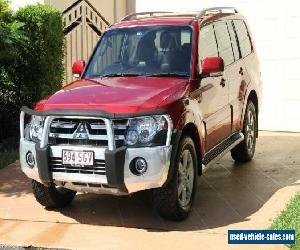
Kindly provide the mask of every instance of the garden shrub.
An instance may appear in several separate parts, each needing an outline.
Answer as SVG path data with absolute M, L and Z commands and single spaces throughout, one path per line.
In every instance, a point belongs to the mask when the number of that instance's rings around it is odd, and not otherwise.
M 17 103 L 18 98 L 17 93 L 17 88 L 16 84 L 12 80 L 9 71 L 13 72 L 13 69 L 17 58 L 18 52 L 17 48 L 21 47 L 26 38 L 25 34 L 21 30 L 22 24 L 14 20 L 13 12 L 9 9 L 8 0 L 0 0 L 0 140 L 7 137 L 12 135 L 17 134 L 18 124 L 18 120 L 19 106 Z
M 38 4 L 36 5 L 30 5 L 19 10 L 15 15 L 15 19 L 23 24 L 22 30 L 27 34 L 28 39 L 25 45 L 20 50 L 20 59 L 17 65 L 17 77 L 14 81 L 19 83 L 21 87 L 22 104 L 25 105 L 31 106 L 37 101 L 52 92 L 58 90 L 61 86 L 63 75 L 63 58 L 64 52 L 63 48 L 64 38 L 62 18 L 62 14 L 53 7 L 45 5 Z
M 7 0 L 0 0 L 0 142 L 4 137 L 18 136 L 19 128 L 18 129 L 20 107 L 24 105 L 31 107 L 40 99 L 57 90 L 61 87 L 63 76 L 63 60 L 64 52 L 63 47 L 64 39 L 62 18 L 62 14 L 53 7 L 39 4 L 35 5 L 30 5 L 20 9 L 16 13 L 12 13 L 9 9 Z

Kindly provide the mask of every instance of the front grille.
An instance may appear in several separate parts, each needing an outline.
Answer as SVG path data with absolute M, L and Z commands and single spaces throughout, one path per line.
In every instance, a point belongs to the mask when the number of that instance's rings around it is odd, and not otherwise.
M 94 166 L 82 166 L 76 165 L 78 166 L 64 165 L 62 163 L 62 158 L 58 157 L 53 157 L 49 159 L 49 167 L 52 173 L 73 173 L 80 174 L 99 175 L 105 175 L 106 173 L 105 164 L 105 160 L 101 160 L 95 159 L 94 162 Z
M 108 139 L 105 122 L 101 119 L 98 119 L 62 118 L 59 119 L 54 119 L 50 125 L 49 140 L 49 145 L 60 145 L 64 144 L 71 145 L 81 145 L 104 146 L 108 146 Z M 113 120 L 112 123 L 116 147 L 124 146 L 125 136 L 128 120 Z

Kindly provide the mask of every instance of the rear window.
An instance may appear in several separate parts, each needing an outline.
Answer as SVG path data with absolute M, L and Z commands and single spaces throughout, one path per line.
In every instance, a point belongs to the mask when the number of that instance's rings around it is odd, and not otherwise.
M 247 56 L 251 53 L 252 53 L 252 47 L 248 32 L 247 28 L 243 20 L 235 20 L 233 21 L 239 42 L 240 50 L 241 50 L 241 54 L 243 58 Z

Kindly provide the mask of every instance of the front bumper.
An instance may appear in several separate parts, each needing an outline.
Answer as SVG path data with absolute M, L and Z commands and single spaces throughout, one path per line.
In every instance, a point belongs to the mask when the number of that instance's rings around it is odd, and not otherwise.
M 143 190 L 162 187 L 167 179 L 169 171 L 172 149 L 172 145 L 165 146 L 138 148 L 129 148 L 123 147 L 111 150 L 105 147 L 79 146 L 66 145 L 66 146 L 59 145 L 55 146 L 47 146 L 40 148 L 38 144 L 21 138 L 20 143 L 20 159 L 22 171 L 30 178 L 47 185 L 49 183 L 54 182 L 58 184 L 77 191 L 99 193 L 128 194 Z M 95 152 L 95 160 L 105 160 L 105 175 L 59 172 L 52 172 L 48 162 L 52 158 L 62 158 L 62 149 L 75 150 L 87 150 Z M 130 162 L 137 157 L 142 157 L 148 162 L 148 169 L 143 175 L 139 176 L 133 174 L 130 169 Z M 33 166 L 29 166 L 26 161 L 26 155 L 30 150 L 36 160 Z

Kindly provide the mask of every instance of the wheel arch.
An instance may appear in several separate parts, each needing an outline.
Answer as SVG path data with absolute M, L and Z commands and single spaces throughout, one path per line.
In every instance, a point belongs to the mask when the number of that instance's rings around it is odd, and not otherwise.
M 202 175 L 202 160 L 201 145 L 202 147 L 201 138 L 199 132 L 195 124 L 193 123 L 189 123 L 185 125 L 182 131 L 182 133 L 181 137 L 186 136 L 190 136 L 193 141 L 195 145 L 197 155 L 198 175 Z
M 259 107 L 258 98 L 257 94 L 255 90 L 251 90 L 248 96 L 246 105 L 247 105 L 249 101 L 252 101 L 255 107 L 256 113 L 256 126 L 257 130 L 255 131 L 258 131 L 258 119 Z M 258 137 L 258 133 L 257 132 L 256 137 Z M 246 110 L 246 106 L 245 108 L 244 110 Z
M 259 111 L 258 98 L 257 94 L 255 90 L 251 90 L 248 96 L 247 103 L 251 100 L 254 104 L 257 112 L 257 115 Z

